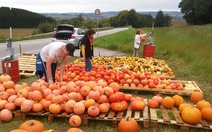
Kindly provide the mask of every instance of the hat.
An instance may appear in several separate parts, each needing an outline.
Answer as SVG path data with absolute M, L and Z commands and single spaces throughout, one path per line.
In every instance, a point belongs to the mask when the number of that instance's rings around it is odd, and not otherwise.
M 75 48 L 73 44 L 72 43 L 68 43 L 66 46 L 67 51 L 68 51 L 70 56 L 74 56 L 74 54 L 73 54 L 75 50 Z
M 139 29 L 137 29 L 136 32 L 136 34 L 140 34 L 141 30 Z

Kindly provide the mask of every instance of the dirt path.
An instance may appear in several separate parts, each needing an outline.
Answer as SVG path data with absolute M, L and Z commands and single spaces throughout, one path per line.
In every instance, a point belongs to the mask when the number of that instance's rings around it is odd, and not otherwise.
M 129 56 L 126 54 L 118 51 L 110 50 L 103 48 L 98 47 L 94 47 L 94 56 L 100 56 L 98 55 L 103 56 Z M 80 56 L 80 49 L 79 49 L 75 50 L 74 56 L 75 55 L 76 56 Z

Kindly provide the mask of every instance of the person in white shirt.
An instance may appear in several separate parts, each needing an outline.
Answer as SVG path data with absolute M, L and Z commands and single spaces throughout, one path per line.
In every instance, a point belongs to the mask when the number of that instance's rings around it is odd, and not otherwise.
M 75 48 L 73 44 L 69 43 L 67 44 L 63 42 L 51 42 L 51 43 L 43 47 L 40 52 L 40 55 L 44 69 L 45 81 L 51 84 L 55 82 L 55 74 L 57 66 L 58 59 L 59 60 L 63 60 L 61 61 L 60 72 L 60 81 L 62 81 L 62 79 L 65 67 L 68 57 L 68 55 L 73 56 L 74 56 L 73 54 L 75 50 Z
M 138 57 L 139 55 L 140 49 L 142 42 L 145 42 L 143 41 L 144 39 L 143 40 L 144 36 L 148 35 L 146 34 L 141 34 L 140 35 L 141 31 L 142 30 L 138 29 L 137 28 L 135 37 L 134 42 L 134 52 L 132 56 L 133 57 Z

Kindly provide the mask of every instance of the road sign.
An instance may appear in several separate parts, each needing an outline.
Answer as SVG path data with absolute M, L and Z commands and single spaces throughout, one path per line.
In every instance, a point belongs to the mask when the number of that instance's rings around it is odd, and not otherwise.
M 100 15 L 101 12 L 100 9 L 96 9 L 94 13 L 97 15 Z

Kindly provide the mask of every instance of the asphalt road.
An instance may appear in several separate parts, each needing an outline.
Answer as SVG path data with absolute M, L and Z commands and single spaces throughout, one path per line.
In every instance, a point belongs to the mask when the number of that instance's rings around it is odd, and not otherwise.
M 17 59 L 21 52 L 22 53 L 38 53 L 42 47 L 43 47 L 51 42 L 52 42 L 52 38 L 46 38 L 44 39 L 40 39 L 30 40 L 20 41 L 12 42 L 12 48 L 14 48 L 14 51 L 15 57 L 13 58 Z M 111 51 L 112 50 L 108 50 L 101 48 L 95 47 L 94 51 L 95 51 L 94 55 L 97 56 L 97 55 L 106 56 L 110 56 L 123 55 L 123 53 Z M 115 33 L 129 29 L 127 28 L 116 28 L 114 29 L 107 30 L 103 31 L 100 31 L 96 33 L 96 37 L 99 37 Z M 10 52 L 5 50 L 7 49 L 7 42 L 3 43 L 0 43 L 0 60 L 2 63 L 2 61 L 6 56 L 10 55 Z M 75 56 L 79 56 L 79 49 L 77 49 L 74 54 Z M 2 64 L 1 62 L 0 65 L 0 73 L 2 73 Z

